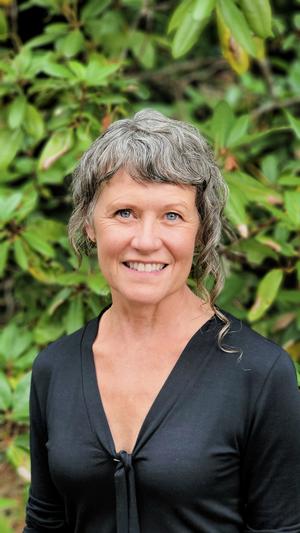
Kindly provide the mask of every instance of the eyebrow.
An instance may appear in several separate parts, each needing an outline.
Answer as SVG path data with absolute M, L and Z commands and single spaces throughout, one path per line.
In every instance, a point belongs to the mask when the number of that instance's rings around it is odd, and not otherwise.
M 121 206 L 124 206 L 128 208 L 139 208 L 139 206 L 135 203 L 130 200 L 122 199 L 121 198 L 113 201 L 109 204 L 109 208 L 113 208 Z M 182 208 L 188 211 L 189 207 L 185 202 L 179 202 L 175 201 L 167 204 L 161 205 L 161 209 L 165 210 L 178 209 Z

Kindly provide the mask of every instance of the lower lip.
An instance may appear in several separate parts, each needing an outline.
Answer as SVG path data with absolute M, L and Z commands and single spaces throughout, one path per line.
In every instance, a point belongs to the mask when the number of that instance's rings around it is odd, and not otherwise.
M 166 270 L 167 266 L 163 268 L 160 270 L 156 270 L 148 272 L 146 271 L 142 271 L 136 270 L 126 266 L 126 265 L 122 263 L 122 264 L 127 271 L 135 275 L 145 276 L 145 275 L 149 276 L 149 275 L 153 276 L 157 276 L 161 274 Z

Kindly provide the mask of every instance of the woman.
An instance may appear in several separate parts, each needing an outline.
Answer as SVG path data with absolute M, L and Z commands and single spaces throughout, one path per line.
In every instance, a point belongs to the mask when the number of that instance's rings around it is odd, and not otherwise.
M 143 110 L 130 119 L 116 121 L 97 139 L 83 157 L 74 175 L 73 190 L 75 207 L 69 227 L 71 241 L 78 255 L 96 245 L 99 265 L 111 288 L 112 304 L 80 330 L 55 342 L 40 353 L 33 366 L 31 397 L 31 445 L 32 481 L 27 509 L 27 525 L 23 532 L 130 533 L 175 533 L 300 532 L 300 400 L 292 362 L 283 350 L 215 306 L 214 301 L 222 283 L 217 250 L 226 195 L 226 187 L 206 142 L 193 127 L 150 110 Z M 200 285 L 200 298 L 186 285 L 195 253 L 194 265 Z M 208 296 L 202 281 L 209 275 L 215 279 L 215 290 Z

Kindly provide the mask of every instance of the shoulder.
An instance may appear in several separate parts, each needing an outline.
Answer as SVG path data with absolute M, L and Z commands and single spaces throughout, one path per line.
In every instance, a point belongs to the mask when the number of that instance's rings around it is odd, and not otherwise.
M 223 341 L 226 346 L 236 351 L 235 361 L 238 361 L 238 365 L 243 371 L 247 373 L 249 378 L 253 376 L 260 376 L 261 380 L 267 379 L 270 373 L 288 377 L 294 382 L 296 378 L 295 368 L 292 361 L 288 353 L 279 345 L 255 331 L 241 320 L 226 312 L 222 311 L 230 322 L 230 328 Z
M 82 340 L 85 330 L 90 326 L 94 326 L 97 322 L 97 318 L 94 318 L 82 327 L 71 334 L 62 336 L 62 337 L 51 343 L 39 352 L 33 363 L 32 372 L 33 378 L 38 377 L 39 379 L 48 378 L 55 371 L 56 367 L 62 367 L 62 365 L 67 365 L 70 358 L 74 360 L 74 357 L 79 353 Z

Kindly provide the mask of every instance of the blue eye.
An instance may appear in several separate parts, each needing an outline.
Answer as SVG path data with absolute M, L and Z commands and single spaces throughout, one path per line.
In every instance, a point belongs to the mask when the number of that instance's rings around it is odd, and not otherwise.
M 118 215 L 122 218 L 129 218 L 131 214 L 131 210 L 129 209 L 121 209 L 116 212 L 117 216 Z
M 166 213 L 166 216 L 168 220 L 173 221 L 174 221 L 181 217 L 180 216 L 178 213 L 173 212 L 170 212 Z

